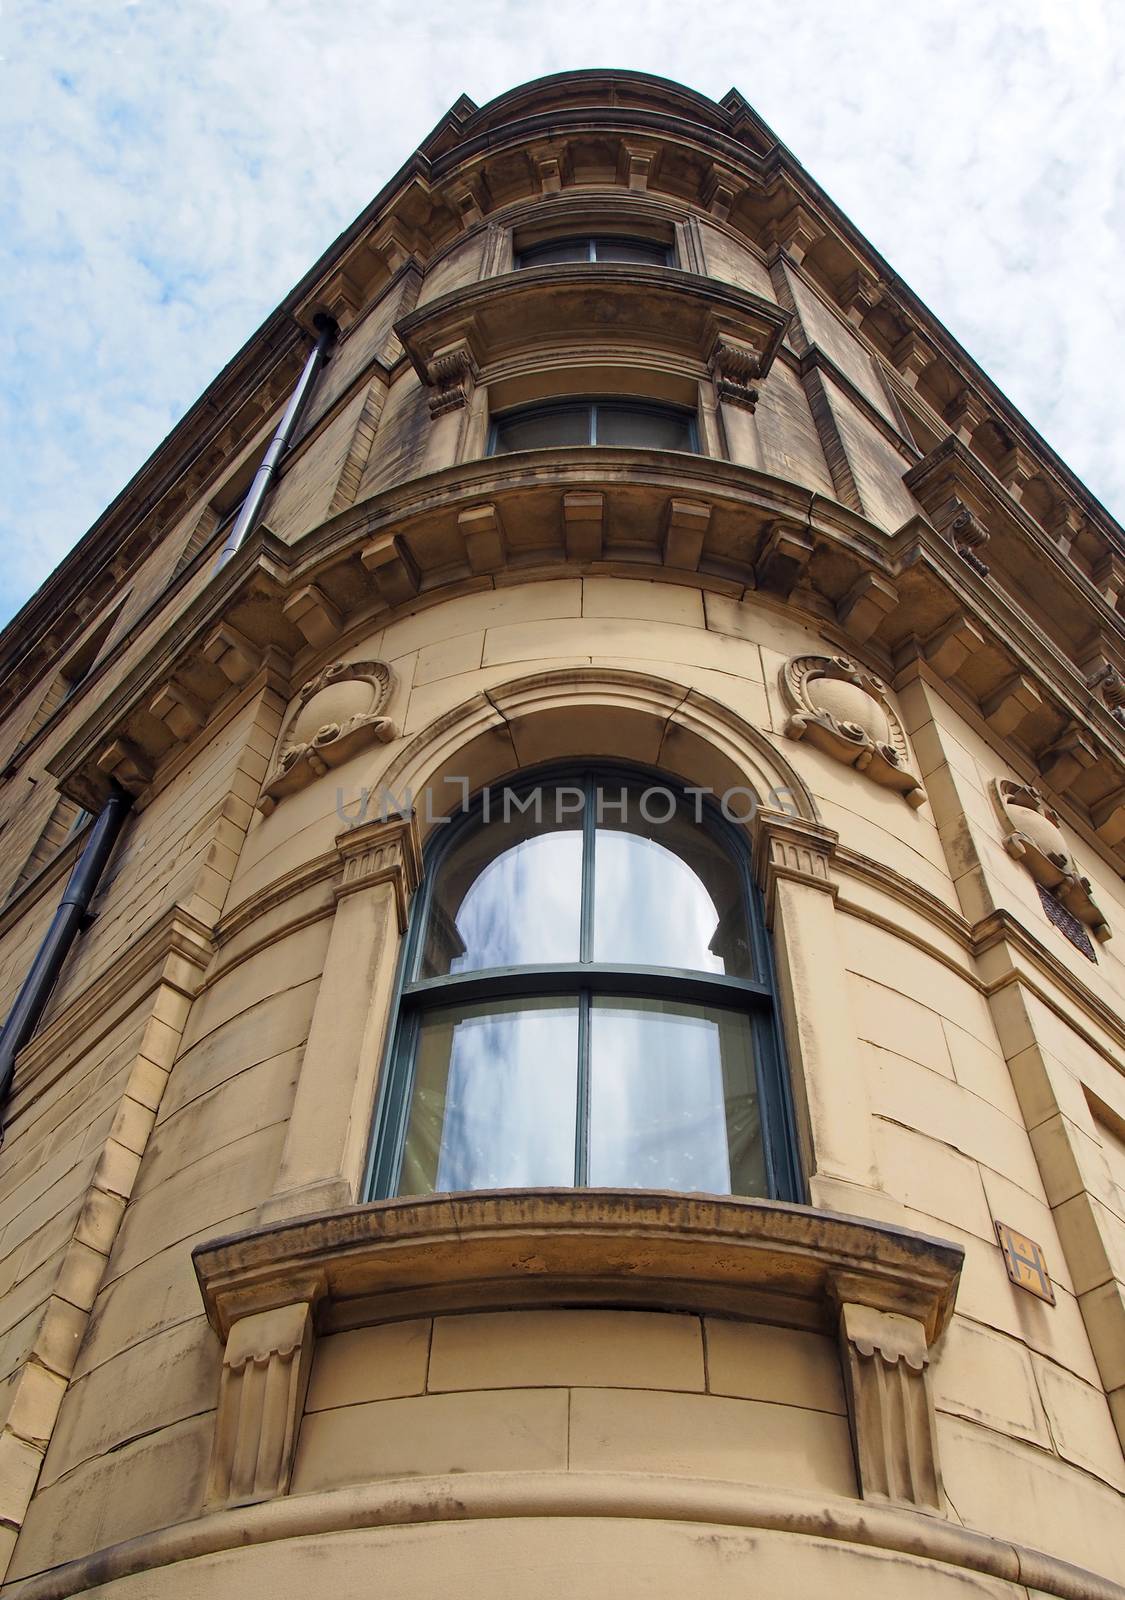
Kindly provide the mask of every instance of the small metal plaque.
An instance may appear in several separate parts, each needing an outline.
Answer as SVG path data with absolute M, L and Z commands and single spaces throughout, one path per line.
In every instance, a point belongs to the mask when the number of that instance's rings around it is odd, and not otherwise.
M 1056 1303 L 1043 1252 L 1038 1244 L 1007 1224 L 996 1220 L 995 1229 L 1002 1250 L 1009 1279 L 1014 1284 L 1052 1305 Z

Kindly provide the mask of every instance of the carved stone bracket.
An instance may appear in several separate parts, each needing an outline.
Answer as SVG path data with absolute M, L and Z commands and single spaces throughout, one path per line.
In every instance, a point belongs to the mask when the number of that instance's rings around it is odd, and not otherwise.
M 395 892 L 399 933 L 406 931 L 410 900 L 421 878 L 421 852 L 415 817 L 395 816 L 362 824 L 337 836 L 337 848 L 343 862 L 343 873 L 337 889 L 337 898 L 365 889 L 379 882 L 391 882 Z
M 759 397 L 755 382 L 762 374 L 761 353 L 750 344 L 721 333 L 716 336 L 708 361 L 719 400 L 741 405 L 753 412 Z
M 863 772 L 876 783 L 898 790 L 915 809 L 925 802 L 925 790 L 909 766 L 909 752 L 903 728 L 891 706 L 881 680 L 859 668 L 846 657 L 806 656 L 791 658 L 780 671 L 782 693 L 792 712 L 784 731 L 793 740 L 805 739 L 836 759 Z
M 390 690 L 391 671 L 381 662 L 338 662 L 326 667 L 301 687 L 296 704 L 282 734 L 277 762 L 264 783 L 257 807 L 268 816 L 285 795 L 296 792 L 372 743 L 386 743 L 396 736 L 391 720 L 379 714 Z
M 206 1500 L 209 1510 L 244 1505 L 277 1497 L 288 1491 L 308 1381 L 314 1341 L 313 1303 L 307 1299 L 246 1315 L 233 1322 L 226 1339 Z
M 772 926 L 777 883 L 781 879 L 793 880 L 827 892 L 835 899 L 837 888 L 830 875 L 829 865 L 838 843 L 838 835 L 835 831 L 788 813 L 759 809 L 755 816 L 753 856 L 757 882 L 763 894 L 767 923 Z
M 779 519 L 767 525 L 765 537 L 755 563 L 755 577 L 759 588 L 787 599 L 804 575 L 814 551 L 814 540 L 810 530 L 804 526 Z
M 1006 779 L 997 779 L 992 786 L 993 798 L 1003 825 L 1009 830 L 1004 841 L 1008 854 L 1023 865 L 1038 885 L 1050 891 L 1063 906 L 1102 943 L 1111 937 L 1111 930 L 1093 898 L 1090 881 L 1082 876 L 1067 846 L 1058 815 L 1033 786 Z
M 973 570 L 983 577 L 989 576 L 989 568 L 978 553 L 988 544 L 990 535 L 980 519 L 967 507 L 959 503 L 959 508 L 954 513 L 945 530 L 951 539 L 957 552 Z
M 466 340 L 460 339 L 438 351 L 427 365 L 427 379 L 434 391 L 429 398 L 430 416 L 434 419 L 468 404 L 479 373 L 477 363 Z
M 845 1277 L 833 1286 L 840 1300 L 840 1343 L 854 1454 L 863 1499 L 900 1504 L 927 1511 L 943 1511 L 943 1502 L 925 1324 L 915 1318 L 848 1301 L 849 1287 Z

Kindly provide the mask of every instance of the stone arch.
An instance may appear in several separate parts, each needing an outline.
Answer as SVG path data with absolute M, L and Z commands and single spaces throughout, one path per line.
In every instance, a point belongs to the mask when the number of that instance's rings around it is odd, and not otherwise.
M 769 739 L 726 706 L 691 687 L 647 673 L 590 666 L 531 673 L 478 693 L 433 722 L 399 752 L 378 782 L 384 797 L 414 802 L 423 838 L 441 816 L 457 809 L 463 795 L 546 761 L 603 757 L 629 761 L 664 770 L 692 786 L 707 787 L 719 795 L 735 790 L 730 809 L 739 818 L 754 807 L 785 812 L 810 822 L 818 821 L 817 806 L 805 782 Z

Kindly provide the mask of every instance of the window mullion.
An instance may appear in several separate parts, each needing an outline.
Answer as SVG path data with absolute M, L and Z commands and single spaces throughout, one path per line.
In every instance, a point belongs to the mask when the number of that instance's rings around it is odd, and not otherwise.
M 582 1188 L 588 1184 L 590 1081 L 590 1019 L 591 999 L 590 990 L 581 990 L 578 997 L 578 1056 L 576 1120 L 575 1185 Z
M 597 445 L 597 418 L 598 408 L 596 404 L 591 404 L 589 408 L 590 416 L 590 426 L 589 433 L 591 445 Z

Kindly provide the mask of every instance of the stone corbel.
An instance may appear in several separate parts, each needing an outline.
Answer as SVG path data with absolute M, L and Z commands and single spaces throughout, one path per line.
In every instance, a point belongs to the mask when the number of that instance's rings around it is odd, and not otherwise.
M 461 338 L 438 350 L 428 364 L 426 371 L 427 381 L 434 391 L 429 398 L 430 415 L 434 419 L 468 404 L 480 372 L 467 339 Z
M 845 1278 L 833 1285 L 840 1305 L 840 1344 L 850 1426 L 861 1494 L 864 1499 L 941 1513 L 944 1508 L 925 1324 L 915 1318 L 849 1300 L 852 1287 Z
M 1116 552 L 1110 551 L 1097 561 L 1092 570 L 1092 580 L 1110 606 L 1115 610 L 1125 589 L 1125 559 Z
M 1006 452 L 998 464 L 997 475 L 1016 501 L 1021 501 L 1025 490 L 1037 473 L 1037 466 L 1033 458 L 1019 445 L 1013 444 Z
M 261 665 L 262 651 L 230 624 L 223 623 L 203 642 L 202 653 L 204 659 L 216 667 L 231 684 L 239 686 L 249 681 Z
M 284 614 L 298 629 L 309 644 L 316 648 L 327 648 L 342 631 L 343 617 L 338 607 L 317 585 L 311 584 L 298 589 L 283 605 Z
M 838 290 L 838 300 L 848 319 L 855 326 L 860 326 L 867 315 L 882 300 L 882 289 L 875 277 L 861 268 L 854 271 Z
M 654 176 L 661 146 L 623 139 L 619 147 L 617 171 L 618 182 L 635 192 L 646 192 L 650 179 Z
M 449 203 L 457 216 L 463 229 L 467 229 L 480 223 L 491 206 L 491 201 L 486 180 L 482 172 L 458 178 L 451 182 L 447 192 Z
M 565 552 L 568 560 L 584 562 L 601 560 L 604 546 L 605 499 L 603 494 L 595 492 L 575 492 L 562 495 Z
M 824 236 L 824 230 L 810 212 L 799 204 L 795 204 L 771 224 L 770 231 L 772 243 L 786 252 L 797 265 L 801 264 L 814 244 Z
M 945 418 L 950 424 L 956 437 L 966 445 L 971 447 L 976 431 L 990 418 L 990 413 L 980 398 L 967 389 L 962 389 L 945 411 Z
M 916 388 L 920 379 L 934 359 L 934 352 L 917 331 L 909 330 L 897 343 L 891 353 L 892 362 L 906 383 L 912 388 Z
M 309 1288 L 310 1298 L 244 1315 L 233 1321 L 226 1338 L 221 1374 L 214 1440 L 207 1483 L 206 1509 L 217 1510 L 261 1502 L 288 1493 L 313 1354 L 315 1289 Z
M 718 163 L 712 163 L 701 184 L 700 197 L 702 205 L 717 219 L 723 221 L 727 220 L 738 196 L 745 187 L 745 181 L 731 169 Z
M 892 583 L 875 573 L 867 573 L 860 576 L 844 596 L 837 607 L 837 621 L 858 645 L 867 642 L 877 631 L 883 619 L 893 611 L 898 603 L 898 591 Z
M 568 146 L 565 141 L 551 141 L 529 147 L 527 154 L 536 181 L 542 195 L 557 194 L 570 178 Z
M 173 680 L 161 688 L 149 704 L 149 712 L 162 721 L 170 734 L 178 741 L 188 740 L 204 726 L 208 715 L 207 707 L 194 695 Z
M 1096 692 L 1112 716 L 1120 722 L 1125 722 L 1125 679 L 1118 667 L 1100 652 L 1085 663 L 1083 669 L 1086 673 L 1086 688 Z
M 707 503 L 673 498 L 668 501 L 665 517 L 663 544 L 664 565 L 687 571 L 697 571 L 713 509 Z
M 506 553 L 506 540 L 498 506 L 488 503 L 463 510 L 458 515 L 458 528 L 464 539 L 467 558 L 471 570 L 476 576 L 498 571 L 504 564 Z
M 1040 770 L 1044 780 L 1056 793 L 1065 794 L 1083 772 L 1094 766 L 1098 759 L 1098 752 L 1096 748 L 1077 726 L 1072 724 L 1039 758 Z
M 1028 715 L 1042 704 L 1042 697 L 1035 683 L 1024 674 L 1016 673 L 982 701 L 982 712 L 989 727 L 1002 739 L 1012 735 Z
M 1085 518 L 1077 509 L 1064 503 L 1057 503 L 1045 525 L 1064 555 L 1069 555 L 1073 544 L 1085 528 Z
M 971 655 L 983 647 L 984 639 L 982 632 L 970 618 L 959 612 L 924 642 L 925 659 L 939 677 L 947 681 L 954 678 Z
M 982 577 L 989 576 L 989 568 L 979 553 L 989 542 L 990 536 L 987 529 L 968 507 L 957 501 L 955 511 L 943 530 L 951 540 L 957 552 L 967 564 Z
M 926 797 L 922 785 L 909 766 L 909 751 L 904 730 L 880 680 L 843 656 L 805 656 L 791 658 L 780 671 L 781 692 L 792 711 L 784 730 L 786 737 L 806 741 L 846 765 L 852 766 L 880 785 L 897 790 L 913 808 L 921 807 Z
M 407 602 L 417 594 L 420 580 L 417 566 L 404 540 L 399 536 L 383 535 L 364 548 L 360 556 L 362 564 L 375 580 L 382 598 L 389 607 Z
M 1125 785 L 1121 785 L 1092 806 L 1092 820 L 1098 836 L 1111 848 L 1119 845 L 1125 837 Z
M 95 764 L 98 770 L 110 778 L 129 793 L 138 794 L 148 785 L 153 775 L 152 767 L 143 753 L 127 739 L 117 739 L 108 745 L 98 757 Z
M 411 257 L 417 248 L 418 241 L 416 231 L 397 217 L 390 217 L 372 231 L 368 241 L 370 247 L 383 261 L 389 273 L 393 276 Z
M 718 333 L 708 358 L 708 364 L 719 400 L 741 405 L 753 412 L 759 396 L 755 383 L 762 373 L 762 359 L 760 351 L 752 345 L 723 333 Z
M 814 551 L 814 541 L 809 528 L 798 524 L 779 520 L 768 524 L 765 538 L 755 564 L 756 587 L 787 599 L 804 574 Z

